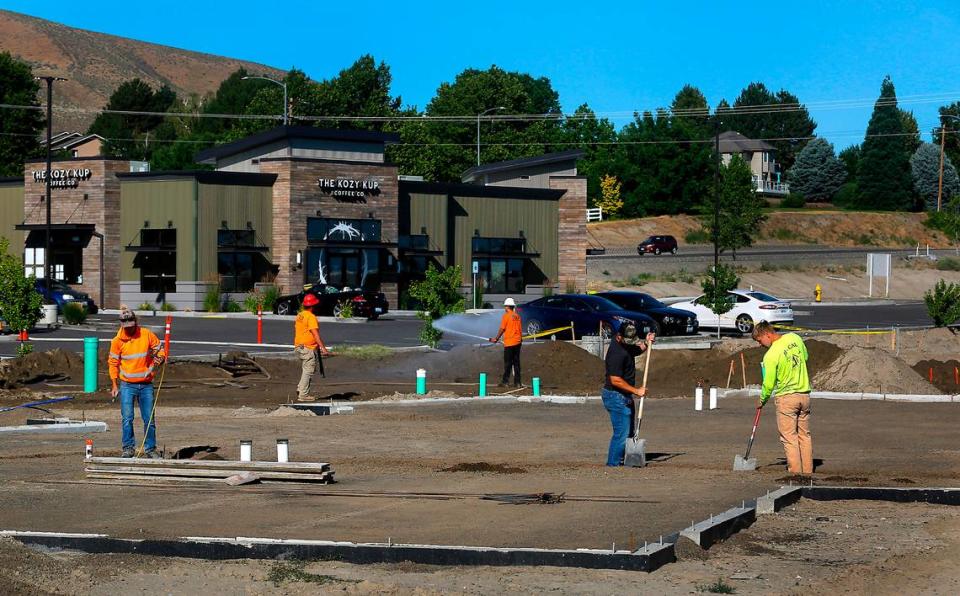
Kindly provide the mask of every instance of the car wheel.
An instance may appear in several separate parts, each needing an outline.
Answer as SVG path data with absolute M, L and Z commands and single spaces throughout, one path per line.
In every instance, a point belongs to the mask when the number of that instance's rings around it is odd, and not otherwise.
M 610 340 L 614 335 L 610 324 L 606 322 L 602 322 L 601 327 L 601 337 L 605 340 Z
M 752 318 L 748 314 L 743 314 L 738 316 L 736 320 L 736 326 L 738 331 L 744 334 L 751 333 L 754 327 L 754 323 Z
M 530 336 L 536 335 L 542 332 L 543 328 L 541 323 L 537 320 L 533 319 L 527 322 L 526 327 L 526 334 Z
M 678 251 L 678 249 L 677 247 L 673 247 L 671 250 L 671 254 L 676 255 Z
M 292 314 L 292 304 L 288 301 L 282 301 L 277 303 L 276 308 L 276 312 L 278 315 L 285 316 Z
M 374 321 L 378 319 L 380 315 L 375 313 L 373 314 L 371 314 L 368 318 L 368 320 Z
M 656 255 L 660 255 L 661 253 L 661 249 L 658 247 L 654 249 L 654 254 Z
M 660 325 L 657 321 L 650 322 L 650 332 L 655 334 L 655 335 L 660 338 L 662 329 Z

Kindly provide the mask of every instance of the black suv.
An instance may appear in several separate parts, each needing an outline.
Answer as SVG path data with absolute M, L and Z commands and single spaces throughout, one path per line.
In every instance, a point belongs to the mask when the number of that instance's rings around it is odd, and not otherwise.
M 676 240 L 673 236 L 667 235 L 658 235 L 656 236 L 651 236 L 638 244 L 637 249 L 638 254 L 642 256 L 649 253 L 659 255 L 665 252 L 676 254 L 678 249 L 678 245 Z

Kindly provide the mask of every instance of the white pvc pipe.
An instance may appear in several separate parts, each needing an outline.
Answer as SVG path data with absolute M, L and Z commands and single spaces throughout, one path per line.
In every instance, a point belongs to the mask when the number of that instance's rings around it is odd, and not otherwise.
M 248 462 L 252 461 L 252 440 L 240 440 L 240 461 L 244 462 Z
M 289 447 L 287 439 L 277 439 L 277 463 L 287 463 L 289 460 Z
M 712 410 L 717 408 L 718 392 L 718 387 L 711 387 L 709 393 L 709 409 Z
M 695 411 L 703 411 L 703 387 L 696 387 L 695 392 Z

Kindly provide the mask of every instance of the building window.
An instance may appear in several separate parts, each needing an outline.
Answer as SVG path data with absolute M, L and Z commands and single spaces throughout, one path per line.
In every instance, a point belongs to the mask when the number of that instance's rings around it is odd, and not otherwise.
M 321 218 L 307 218 L 307 242 L 368 242 L 381 240 L 381 220 L 373 219 Z
M 24 261 L 25 276 L 29 277 L 32 275 L 39 279 L 44 278 L 44 248 L 25 248 Z
M 267 261 L 263 254 L 267 249 L 257 244 L 255 231 L 251 229 L 242 230 L 218 229 L 218 273 L 221 291 L 226 292 L 248 292 L 253 290 L 256 282 L 267 276 L 271 269 L 271 265 Z
M 522 238 L 486 237 L 474 236 L 472 239 L 472 249 L 474 253 L 489 254 L 501 254 L 506 253 L 520 255 L 526 253 L 526 240 Z
M 140 269 L 140 291 L 144 293 L 163 294 L 176 292 L 176 258 L 177 230 L 173 228 L 145 228 L 140 230 L 140 245 L 136 247 L 137 252 L 133 266 Z
M 524 259 L 518 258 L 475 258 L 478 264 L 478 279 L 486 293 L 521 293 L 525 291 L 524 270 Z

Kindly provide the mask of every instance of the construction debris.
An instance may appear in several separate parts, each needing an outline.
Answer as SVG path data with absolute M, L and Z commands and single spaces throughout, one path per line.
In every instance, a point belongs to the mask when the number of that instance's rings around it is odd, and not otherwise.
M 328 463 L 294 462 L 254 462 L 203 460 L 158 460 L 134 458 L 94 457 L 86 460 L 86 474 L 88 479 L 121 479 L 133 481 L 168 480 L 224 482 L 234 485 L 250 482 L 248 475 L 255 475 L 258 481 L 330 484 L 334 482 L 334 472 Z

